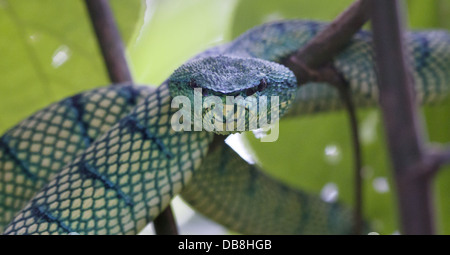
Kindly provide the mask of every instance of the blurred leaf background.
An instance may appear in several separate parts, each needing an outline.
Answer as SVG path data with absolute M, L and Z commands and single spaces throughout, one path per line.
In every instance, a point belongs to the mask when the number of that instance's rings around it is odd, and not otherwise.
M 90 23 L 82 1 L 22 0 L 0 0 L 0 78 L 0 131 L 3 132 L 28 115 L 50 103 L 80 91 L 108 84 L 108 80 Z M 127 45 L 127 52 L 135 79 L 138 83 L 156 85 L 163 81 L 177 67 L 192 56 L 209 47 L 229 41 L 253 26 L 269 21 L 289 18 L 331 20 L 353 1 L 347 0 L 189 0 L 136 0 L 130 1 L 110 0 L 117 19 L 122 36 Z M 314 192 L 331 201 L 337 200 L 352 206 L 352 152 L 349 127 L 345 112 L 319 114 L 281 122 L 279 141 L 272 143 L 260 143 L 251 132 L 245 135 L 246 144 L 269 174 L 293 186 Z M 376 109 L 363 109 L 358 112 L 364 156 L 364 210 L 368 219 L 372 221 L 376 231 L 385 234 L 398 233 L 394 189 L 391 178 L 389 162 L 387 158 L 380 114 Z M 450 28 L 450 0 L 407 0 L 407 17 L 410 28 Z M 422 111 L 428 139 L 434 143 L 444 143 L 450 141 L 450 101 L 439 105 L 423 107 Z M 440 233 L 450 234 L 450 172 L 443 170 L 438 176 L 435 188 Z

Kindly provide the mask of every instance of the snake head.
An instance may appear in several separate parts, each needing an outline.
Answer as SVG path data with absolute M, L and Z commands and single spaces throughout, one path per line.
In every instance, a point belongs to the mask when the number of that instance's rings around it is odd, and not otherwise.
M 180 111 L 184 111 L 182 116 L 188 118 L 194 126 L 194 130 L 198 130 L 197 126 L 202 126 L 204 130 L 210 131 L 220 134 L 228 134 L 252 130 L 259 128 L 265 128 L 271 123 L 275 123 L 289 107 L 296 94 L 297 82 L 293 73 L 285 66 L 272 62 L 254 58 L 244 58 L 225 56 L 213 56 L 193 60 L 181 66 L 169 77 L 168 82 L 171 96 L 175 99 L 181 97 L 190 103 L 189 107 L 184 106 Z

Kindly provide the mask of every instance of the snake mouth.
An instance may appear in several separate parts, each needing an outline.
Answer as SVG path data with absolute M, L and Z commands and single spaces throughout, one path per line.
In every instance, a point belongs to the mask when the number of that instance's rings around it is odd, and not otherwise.
M 193 89 L 201 89 L 202 91 L 202 95 L 205 96 L 223 96 L 221 97 L 232 96 L 236 97 L 239 96 L 253 96 L 259 92 L 260 93 L 264 92 L 265 89 L 269 86 L 266 78 L 263 78 L 255 85 L 247 88 L 231 91 L 224 92 L 221 88 L 229 86 L 229 84 L 226 84 L 219 86 L 218 85 L 219 89 L 213 88 L 207 88 L 199 86 L 195 80 L 193 78 L 189 83 L 189 87 Z M 240 85 L 235 85 L 236 87 Z
M 256 93 L 261 93 L 269 86 L 268 83 L 267 79 L 263 78 L 261 78 L 258 84 L 248 88 L 234 91 L 233 92 L 223 93 L 223 91 L 213 89 L 209 89 L 201 88 L 201 87 L 197 85 L 195 81 L 190 81 L 190 87 L 193 88 L 198 88 L 202 89 L 202 95 L 205 96 L 231 96 L 233 97 L 242 96 L 246 97 L 251 96 L 255 96 L 258 94 Z
M 201 116 L 203 121 L 203 128 L 208 131 L 212 131 L 218 134 L 229 134 L 255 130 L 259 128 L 265 128 L 274 123 L 280 119 L 280 107 L 283 107 L 284 103 L 279 104 L 278 100 L 275 102 L 268 102 L 261 105 L 261 102 L 257 100 L 250 102 L 244 100 L 244 101 L 235 102 L 235 104 L 224 104 L 222 108 L 215 108 L 215 106 L 207 109 L 203 109 Z M 261 106 L 265 106 L 262 109 Z

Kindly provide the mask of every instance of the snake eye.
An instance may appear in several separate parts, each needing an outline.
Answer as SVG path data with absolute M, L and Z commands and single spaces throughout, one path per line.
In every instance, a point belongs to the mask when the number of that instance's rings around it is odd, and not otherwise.
M 196 83 L 195 79 L 191 79 L 189 82 L 189 86 L 192 88 L 199 88 L 198 84 Z
M 249 88 L 251 89 L 247 89 L 245 93 L 246 93 L 246 96 L 250 96 L 254 94 L 256 91 L 256 89 L 254 88 Z
M 267 89 L 267 85 L 268 85 L 265 79 L 261 79 L 257 89 L 259 92 L 263 91 L 266 87 Z
M 252 88 L 249 88 L 246 92 L 246 96 L 250 96 L 256 93 L 256 92 L 260 92 L 264 90 L 267 86 L 268 85 L 265 79 L 261 79 L 259 84 L 256 86 Z

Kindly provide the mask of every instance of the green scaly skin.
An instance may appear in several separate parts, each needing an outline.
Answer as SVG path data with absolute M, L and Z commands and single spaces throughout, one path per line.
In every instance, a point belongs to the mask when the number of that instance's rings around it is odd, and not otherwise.
M 70 159 L 81 146 L 74 148 L 65 146 L 41 162 L 38 148 L 20 146 L 18 141 L 11 141 L 7 135 L 2 141 L 0 156 L 0 168 L 3 168 L 0 193 L 10 193 L 0 199 L 4 206 L 2 213 L 9 210 L 9 216 L 22 205 L 26 198 L 13 202 L 16 196 L 31 197 L 33 192 L 49 178 L 53 176 L 52 180 L 21 210 L 5 230 L 6 234 L 54 234 L 74 231 L 84 234 L 130 234 L 138 232 L 147 222 L 152 220 L 169 202 L 171 197 L 180 192 L 194 174 L 194 186 L 208 188 L 183 196 L 197 206 L 200 211 L 237 231 L 253 233 L 262 233 L 257 220 L 246 227 L 239 219 L 247 208 L 245 204 L 232 202 L 235 196 L 237 201 L 262 201 L 254 204 L 261 210 L 250 211 L 268 220 L 279 221 L 265 217 L 267 210 L 286 211 L 286 216 L 273 217 L 295 220 L 280 221 L 286 225 L 286 233 L 348 233 L 350 222 L 345 209 L 336 210 L 337 206 L 325 204 L 316 197 L 285 188 L 252 168 L 248 168 L 234 179 L 231 171 L 218 173 L 210 162 L 230 154 L 224 148 L 221 153 L 212 153 L 204 159 L 212 134 L 205 132 L 171 132 L 169 121 L 173 111 L 169 106 L 170 98 L 167 84 L 163 84 L 146 98 L 127 115 L 74 159 Z M 241 58 L 255 57 L 272 61 L 278 61 L 303 45 L 323 27 L 321 23 L 298 21 L 287 21 L 260 26 L 251 30 L 231 43 L 199 55 L 197 58 L 220 54 Z M 448 95 L 450 61 L 449 36 L 442 31 L 408 34 L 408 46 L 413 54 L 419 99 L 423 102 L 435 102 Z M 361 106 L 375 104 L 377 97 L 369 35 L 362 31 L 335 60 L 335 66 L 349 82 L 356 102 Z M 339 109 L 338 96 L 330 87 L 320 84 L 303 86 L 298 90 L 296 103 L 290 114 L 310 113 L 325 110 Z M 46 143 L 43 130 L 38 130 L 40 122 L 49 122 L 51 117 L 44 116 L 27 125 L 31 132 L 26 134 L 15 127 L 8 132 L 20 138 L 40 145 L 44 156 L 44 144 L 55 144 L 56 140 Z M 87 140 L 74 127 L 75 122 L 71 121 L 65 126 L 60 122 L 55 123 L 56 127 L 67 132 L 58 131 L 56 137 L 67 144 Z M 230 185 L 229 194 L 209 192 L 214 186 L 206 187 L 200 183 L 225 179 Z M 278 199 L 293 198 L 290 207 L 273 203 L 265 203 L 276 199 L 262 199 L 268 187 Z M 58 173 L 44 170 L 57 169 L 56 165 L 52 166 L 53 157 L 62 162 L 71 162 Z M 216 217 L 225 208 L 235 212 L 236 223 L 230 223 L 230 215 Z M 214 206 L 201 205 L 198 194 L 203 194 L 205 200 L 214 201 Z M 233 191 L 254 190 L 244 193 L 241 198 Z M 280 228 L 267 227 L 268 231 L 279 233 Z M 85 105 L 75 104 L 77 110 L 84 109 Z M 205 164 L 205 168 L 198 169 L 203 158 Z M 24 186 L 16 190 L 14 181 Z M 301 200 L 306 206 L 299 203 L 299 197 L 308 198 Z M 82 119 L 80 126 L 88 126 Z M 68 137 L 68 129 L 75 134 Z M 42 173 L 33 175 L 32 169 Z M 43 180 L 38 184 L 36 175 Z M 292 214 L 304 216 L 296 219 Z M 307 217 L 303 215 L 317 215 L 317 217 Z M 30 138 L 39 133 L 37 139 Z M 242 210 L 232 208 L 241 206 Z M 59 114 L 65 117 L 71 114 Z M 102 113 L 98 113 L 101 120 Z
M 101 135 L 86 149 L 76 155 L 74 159 L 52 178 L 14 218 L 5 230 L 5 234 L 64 234 L 75 232 L 82 234 L 136 234 L 150 221 L 156 217 L 169 203 L 172 197 L 179 193 L 190 180 L 194 171 L 199 168 L 200 164 L 206 153 L 213 134 L 208 132 L 176 132 L 171 128 L 170 117 L 177 110 L 170 107 L 171 101 L 167 84 L 163 84 L 147 97 L 107 131 Z
M 0 229 L 4 229 L 5 225 L 9 223 L 17 212 L 24 207 L 34 194 L 53 178 L 61 169 L 65 165 L 73 160 L 76 155 L 88 147 L 98 136 L 106 131 L 119 120 L 126 116 L 135 105 L 152 93 L 155 89 L 148 87 L 140 87 L 127 84 L 96 89 L 62 100 L 43 109 L 24 120 L 4 134 L 0 139 Z
M 294 189 L 268 176 L 255 165 L 249 165 L 228 146 L 224 145 L 211 148 L 201 167 L 196 172 L 191 182 L 181 193 L 184 200 L 199 212 L 211 219 L 236 232 L 241 233 L 258 235 L 263 234 L 353 234 L 352 214 L 351 210 L 337 203 L 326 203 L 317 195 Z

